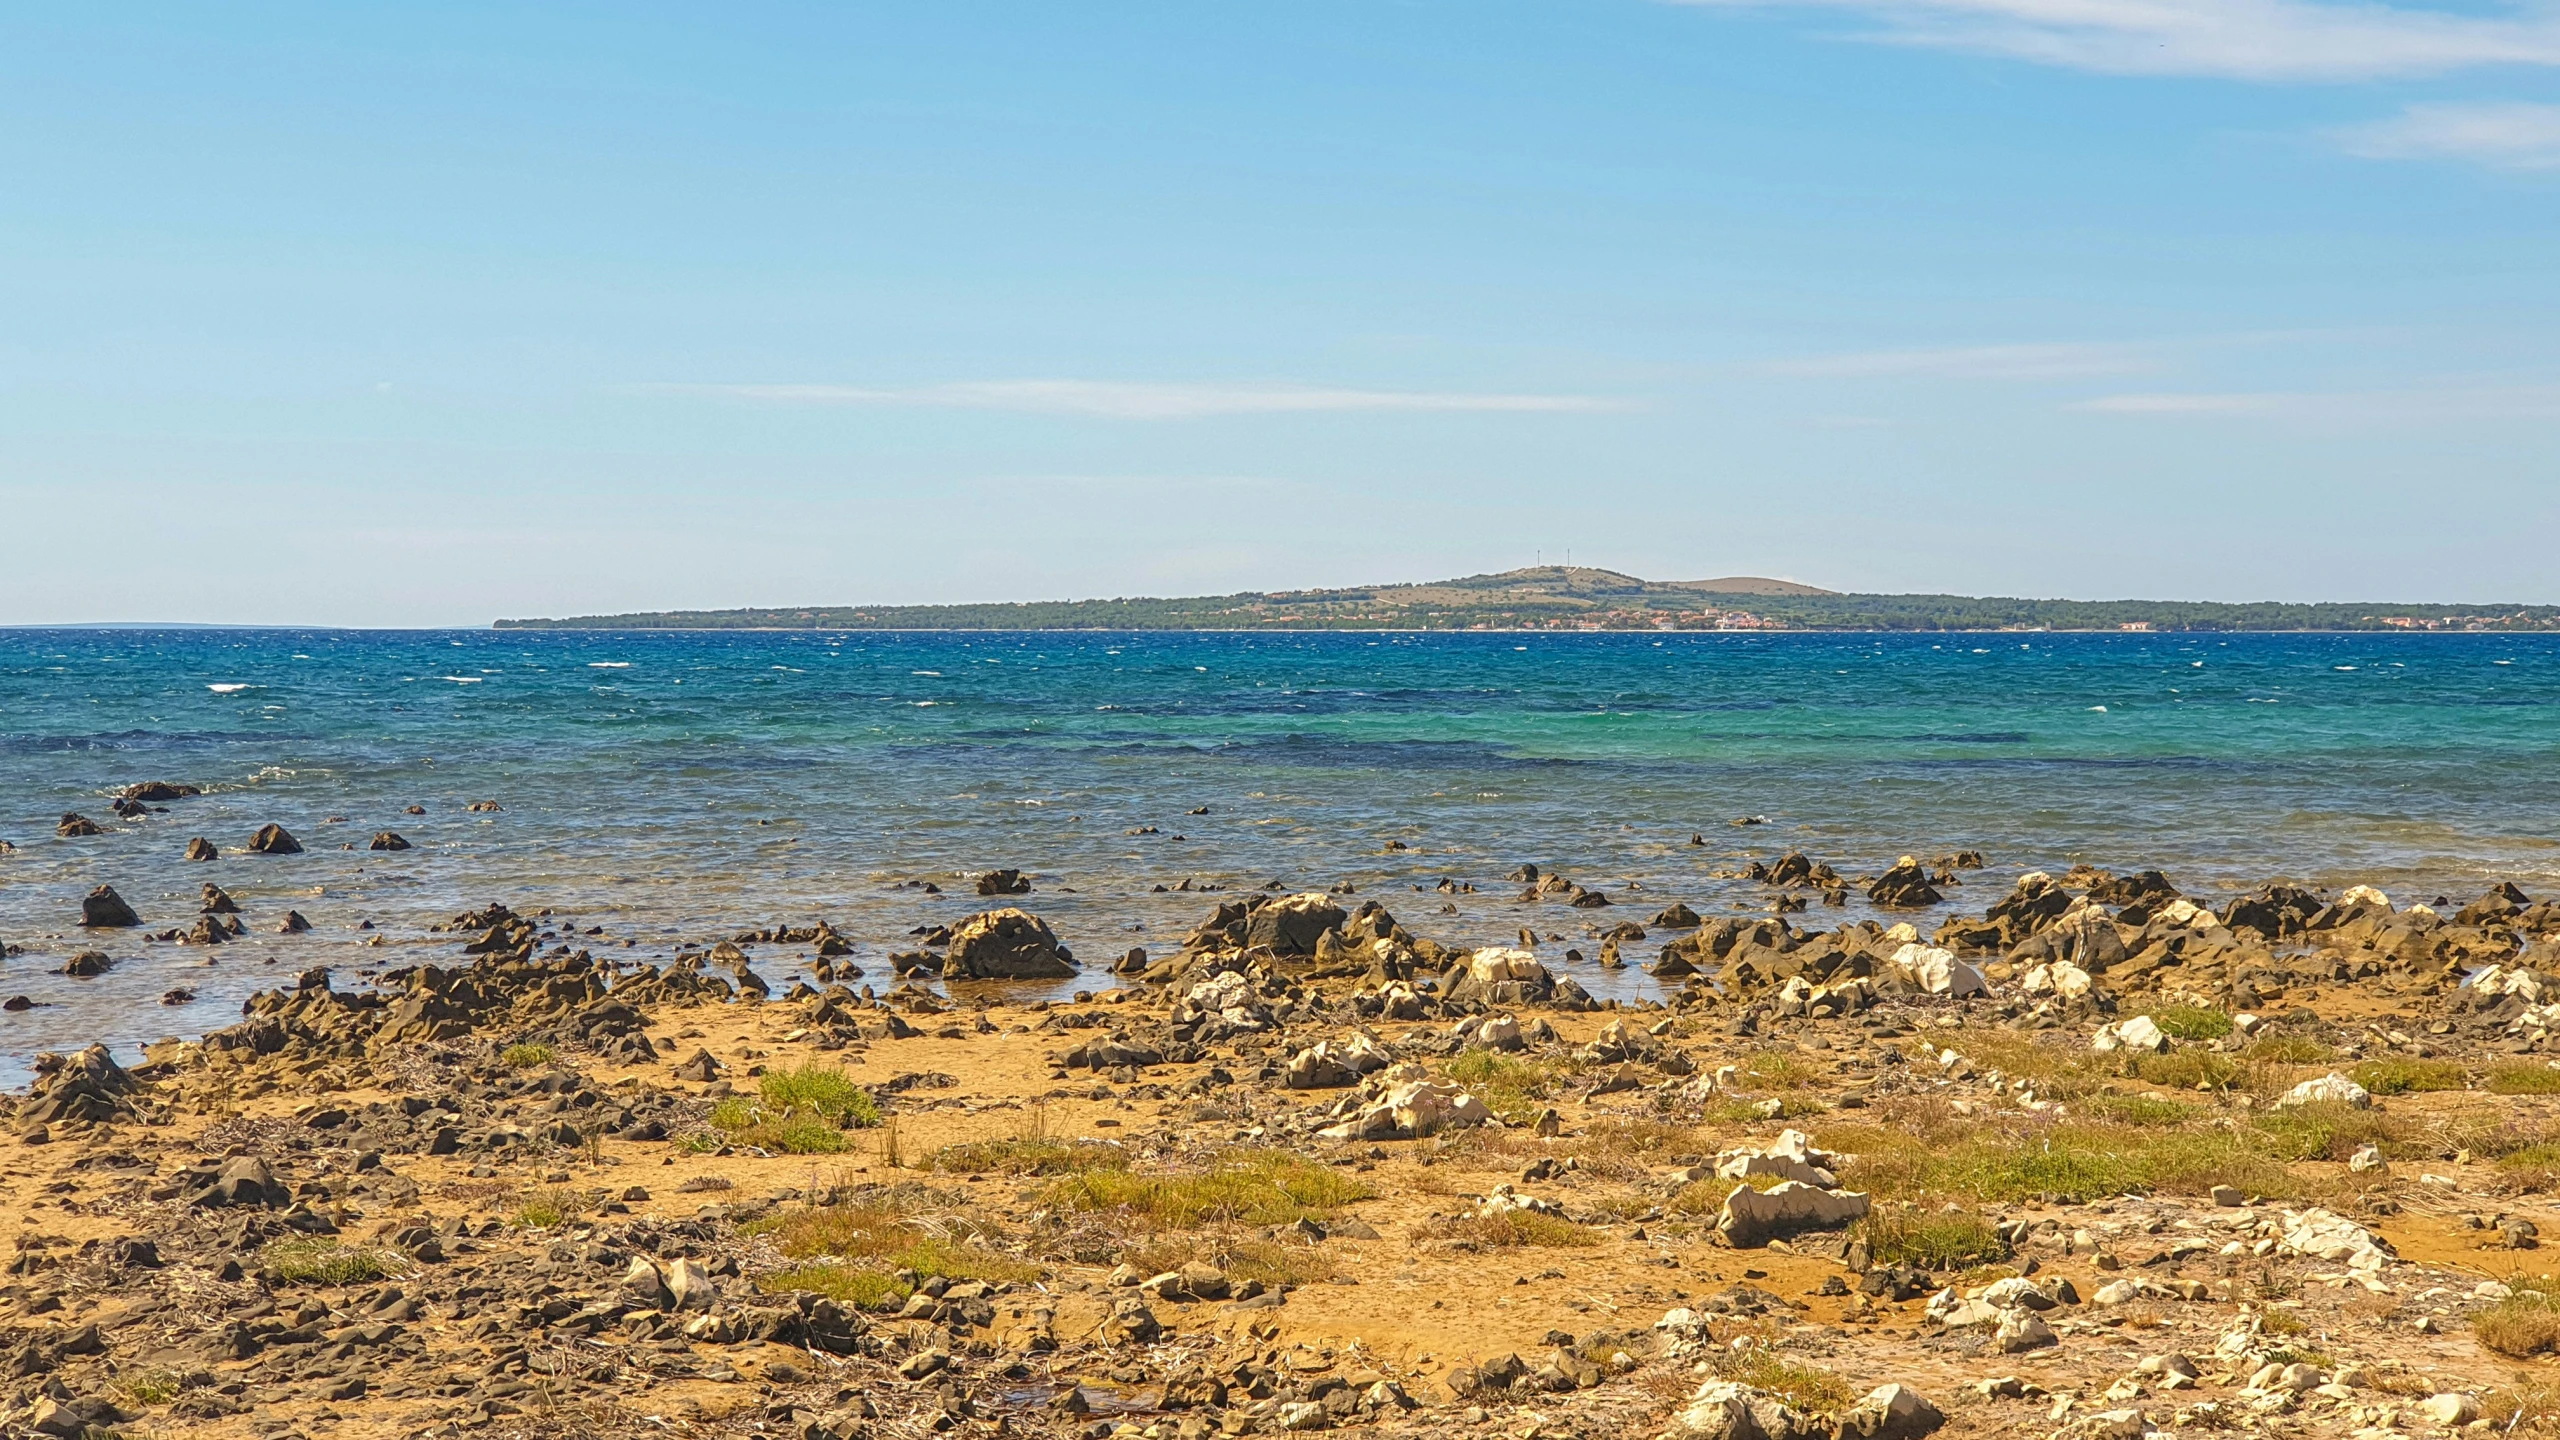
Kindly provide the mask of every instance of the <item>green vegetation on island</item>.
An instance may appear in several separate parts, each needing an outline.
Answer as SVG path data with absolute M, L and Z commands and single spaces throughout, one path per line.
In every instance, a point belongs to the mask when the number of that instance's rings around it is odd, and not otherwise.
M 828 606 L 653 612 L 497 621 L 499 629 L 1010 630 L 1188 631 L 1333 630 L 2336 631 L 2446 630 L 2499 631 L 2560 629 L 2560 606 L 2397 602 L 2249 603 L 2143 600 L 2096 601 L 1947 595 L 1842 593 L 1753 576 L 1665 583 L 1587 567 L 1543 566 L 1437 582 L 1342 589 L 1238 593 L 1220 596 L 938 605 Z

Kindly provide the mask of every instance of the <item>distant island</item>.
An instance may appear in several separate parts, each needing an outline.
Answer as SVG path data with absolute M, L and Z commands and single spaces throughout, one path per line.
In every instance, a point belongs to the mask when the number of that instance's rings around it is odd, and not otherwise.
M 660 630 L 1085 630 L 1118 631 L 1404 630 L 1676 631 L 2560 631 L 2560 607 L 2505 604 L 2211 602 L 2139 600 L 2094 601 L 1921 594 L 1848 594 L 1782 580 L 1737 576 L 1691 581 L 1655 581 L 1590 567 L 1537 566 L 1443 581 L 1341 589 L 1239 593 L 1219 596 L 942 605 L 829 606 L 652 612 L 496 621 L 497 629 Z

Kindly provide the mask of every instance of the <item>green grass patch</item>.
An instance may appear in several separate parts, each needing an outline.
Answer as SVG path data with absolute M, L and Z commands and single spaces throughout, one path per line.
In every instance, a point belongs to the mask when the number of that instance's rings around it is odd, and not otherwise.
M 2413 1138 L 2401 1124 L 2377 1110 L 2357 1109 L 2336 1101 L 2258 1111 L 2248 1120 L 2248 1129 L 2276 1159 L 2288 1161 L 2313 1160 L 2344 1161 L 2367 1143 L 2406 1159 L 2412 1152 Z
M 1236 1282 L 1257 1281 L 1267 1286 L 1319 1284 L 1334 1278 L 1336 1272 L 1320 1252 L 1305 1245 L 1292 1245 L 1239 1236 L 1197 1237 L 1178 1235 L 1159 1238 L 1124 1251 L 1121 1260 L 1146 1275 L 1170 1272 L 1196 1260 L 1211 1263 Z
M 2463 1089 L 2467 1074 L 2460 1065 L 2448 1061 L 2406 1058 L 2390 1058 L 2359 1063 L 2347 1075 L 2375 1096 Z
M 541 1068 L 554 1062 L 558 1052 L 554 1046 L 541 1043 L 521 1043 L 507 1046 L 499 1055 L 500 1063 L 511 1069 L 522 1070 Z
M 562 1187 L 547 1187 L 526 1192 L 518 1202 L 516 1218 L 518 1224 L 530 1228 L 554 1228 L 573 1222 L 583 1215 L 586 1207 L 585 1198 L 575 1190 Z
M 784 1295 L 805 1291 L 832 1299 L 839 1304 L 872 1311 L 894 1310 L 904 1305 L 913 1291 L 889 1271 L 821 1260 L 767 1273 L 756 1278 L 757 1287 L 767 1294 Z
M 1776 1120 L 1793 1120 L 1827 1113 L 1829 1108 L 1819 1101 L 1799 1096 L 1775 1097 L 1775 1111 L 1770 1110 L 1771 1101 L 1756 1101 L 1734 1098 L 1715 1101 L 1702 1108 L 1701 1115 L 1707 1123 L 1719 1125 L 1753 1125 Z
M 2508 1095 L 2560 1094 L 2560 1070 L 2547 1065 L 2509 1062 L 2492 1066 L 2485 1077 L 2486 1088 L 2495 1094 Z
M 338 1286 L 378 1281 L 404 1267 L 397 1253 L 368 1247 L 347 1246 L 329 1237 L 279 1239 L 265 1246 L 260 1255 L 261 1267 L 286 1283 Z
M 1203 1172 L 1142 1175 L 1124 1170 L 1097 1170 L 1059 1179 L 1046 1191 L 1045 1202 L 1060 1209 L 1087 1211 L 1122 1210 L 1164 1225 L 1191 1228 L 1214 1220 L 1255 1226 L 1288 1224 L 1302 1218 L 1322 1221 L 1339 1206 L 1370 1197 L 1371 1188 L 1337 1169 L 1279 1151 L 1234 1151 Z
M 1876 1207 L 1857 1226 L 1852 1234 L 1867 1241 L 1873 1261 L 1883 1264 L 1912 1264 L 1933 1271 L 1973 1268 L 2006 1259 L 2010 1251 L 1991 1224 L 1969 1210 L 1889 1205 Z
M 931 1154 L 924 1168 L 960 1174 L 996 1173 L 1039 1176 L 1076 1174 L 1099 1169 L 1127 1169 L 1130 1162 L 1126 1148 L 1100 1141 L 1018 1137 L 970 1142 L 942 1147 Z
M 2092 1118 L 2145 1128 L 2174 1128 L 2208 1117 L 2210 1113 L 2197 1106 L 2149 1096 L 2107 1092 L 2087 1097 L 2080 1106 Z
M 1772 1394 L 1799 1411 L 1811 1415 L 1830 1415 L 1848 1409 L 1858 1396 L 1848 1382 L 1839 1375 L 1819 1367 L 1788 1359 L 1758 1345 L 1747 1345 L 1738 1350 L 1718 1348 L 1708 1352 L 1714 1376 Z
M 2326 1044 L 2305 1036 L 2268 1035 L 2253 1040 L 2241 1054 L 2246 1058 L 2264 1063 L 2287 1065 L 2307 1065 L 2324 1063 L 2335 1057 L 2334 1049 Z
M 1842 1184 L 1877 1196 L 1922 1201 L 1946 1197 L 2011 1203 L 2048 1194 L 2076 1203 L 2122 1193 L 2200 1194 L 2223 1182 L 2272 1198 L 2293 1197 L 2301 1187 L 2258 1137 L 2221 1127 L 2172 1130 L 2093 1122 L 2066 1122 L 2050 1126 L 1980 1131 L 1936 1149 L 1912 1147 L 1865 1152 L 1846 1166 Z
M 2545 1290 L 2519 1288 L 2510 1296 L 2473 1315 L 2472 1324 L 2476 1336 L 2483 1345 L 2502 1354 L 2521 1358 L 2560 1350 L 2560 1294 Z
M 1485 1248 L 1558 1247 L 1587 1247 L 1599 1244 L 1599 1232 L 1564 1218 L 1530 1211 L 1514 1210 L 1490 1216 L 1456 1217 L 1436 1223 L 1431 1232 L 1439 1238 L 1452 1239 Z
M 1488 1050 L 1469 1051 L 1450 1061 L 1445 1068 L 1449 1078 L 1478 1096 L 1494 1113 L 1508 1123 L 1525 1123 L 1535 1119 L 1560 1087 L 1561 1082 L 1577 1068 L 1562 1061 L 1519 1057 Z
M 759 1092 L 766 1106 L 777 1111 L 820 1115 L 842 1128 L 867 1128 L 879 1126 L 884 1118 L 872 1094 L 853 1083 L 840 1068 L 810 1062 L 795 1070 L 770 1070 L 758 1079 Z
M 2131 1072 L 2146 1083 L 2184 1090 L 2226 1090 L 2246 1081 L 2250 1069 L 2231 1057 L 2205 1049 L 2185 1048 L 2162 1054 L 2142 1056 L 2132 1062 Z
M 840 1071 L 811 1065 L 796 1071 L 772 1071 L 759 1078 L 759 1096 L 728 1095 L 714 1105 L 708 1123 L 728 1137 L 729 1142 L 787 1154 L 835 1154 L 850 1148 L 844 1130 L 879 1125 L 883 1119 L 871 1095 L 847 1081 Z
M 1806 1088 L 1816 1083 L 1819 1077 L 1813 1067 L 1794 1051 L 1779 1049 L 1766 1049 L 1747 1056 L 1737 1066 L 1737 1087 L 1752 1090 L 1789 1090 Z
M 2148 1015 L 2164 1034 L 2181 1041 L 2210 1041 L 2228 1036 L 2234 1028 L 2231 1014 L 2218 1008 L 2191 1004 L 2159 1004 L 2138 1009 L 2135 1013 Z
M 149 1367 L 127 1371 L 116 1379 L 115 1387 L 135 1403 L 144 1406 L 156 1406 L 168 1404 L 180 1392 L 180 1378 L 177 1372 L 163 1367 Z
M 1040 1267 L 987 1246 L 994 1229 L 962 1216 L 920 1219 L 890 1205 L 855 1203 L 795 1211 L 742 1225 L 740 1234 L 770 1236 L 786 1257 L 813 1263 L 772 1273 L 757 1282 L 766 1290 L 805 1289 L 874 1308 L 883 1303 L 903 1303 L 908 1291 L 896 1276 L 907 1271 L 921 1279 L 1027 1282 L 1042 1277 Z M 884 1300 L 895 1290 L 895 1302 Z

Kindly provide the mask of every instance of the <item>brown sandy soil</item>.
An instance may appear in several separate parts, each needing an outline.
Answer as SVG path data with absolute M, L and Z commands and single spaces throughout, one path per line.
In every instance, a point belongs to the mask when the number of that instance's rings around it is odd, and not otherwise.
M 869 1001 L 842 987 L 764 1001 L 572 982 L 596 968 L 517 920 L 512 942 L 474 964 L 486 1004 L 432 1038 L 392 1036 L 385 1011 L 301 991 L 271 1054 L 246 1041 L 165 1047 L 132 1076 L 76 1061 L 40 1080 L 0 1153 L 0 1207 L 15 1244 L 0 1298 L 11 1434 L 181 1436 L 1136 1434 L 1156 1439 L 1295 1430 L 1524 1436 L 1921 1434 L 1836 1419 L 1889 1383 L 1928 1398 L 1949 1435 L 2137 1435 L 2147 1428 L 2415 1436 L 2449 1431 L 2425 1407 L 2485 1429 L 2551 1428 L 2560 1307 L 2539 1304 L 2560 1169 L 2560 1095 L 2533 1094 L 2539 1033 L 2472 1017 L 2440 967 L 2401 965 L 2345 983 L 2135 984 L 2073 1000 L 2023 996 L 2015 963 L 1976 999 L 1887 986 L 1835 1016 L 1797 1014 L 1770 989 L 1695 990 L 1672 1009 L 1588 1010 L 1538 989 L 1466 995 L 1464 955 L 1398 970 L 1403 944 L 1354 920 L 1298 959 L 1206 938 L 1085 1003 L 1024 1007 L 984 984 Z M 1760 1152 L 1793 1127 L 1871 1215 L 1763 1239 L 1731 1231 L 1716 1162 Z M 1481 1100 L 1499 1118 L 1406 1137 L 1327 1138 L 1337 1110 L 1403 1075 Z M 1357 1086 L 1286 1087 L 1292 1056 L 1367 1033 L 1399 1068 Z M 793 1109 L 786 1077 L 816 1067 L 867 1091 L 879 1117 Z M 2161 1054 L 2091 1051 L 2092 1031 L 2148 1011 L 2191 1035 Z M 1692 1396 L 1721 1379 L 1766 1402 L 1753 1431 L 1708 1428 Z M 2304 1214 L 2382 1242 L 2362 1267 L 2293 1242 Z M 2374 1105 L 2279 1103 L 2297 1084 L 2336 1072 L 2373 1081 Z M 1360 1014 L 1363 1004 L 1417 971 L 1441 978 L 1418 1019 Z M 1184 1022 L 1189 995 L 1228 968 L 1246 977 L 1246 1007 Z M 1530 1034 L 1489 1047 L 1452 1036 L 1461 1021 L 1510 1015 Z M 208 1200 L 224 1164 L 262 1166 L 274 1190 Z M 1960 1301 L 2022 1274 L 2037 1295 L 1969 1318 Z M 638 1011 L 622 1034 L 574 1032 L 624 993 Z M 2270 1017 L 2254 1034 L 2221 1034 L 2244 999 Z M 411 958 L 458 972 L 469 960 L 441 941 Z M 1070 1055 L 1103 1040 L 1132 1054 Z

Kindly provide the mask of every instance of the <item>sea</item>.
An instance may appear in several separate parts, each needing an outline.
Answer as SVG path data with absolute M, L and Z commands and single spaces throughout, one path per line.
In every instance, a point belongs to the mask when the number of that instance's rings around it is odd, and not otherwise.
M 2217 898 L 2277 879 L 2456 904 L 2505 879 L 2538 897 L 2560 887 L 2560 636 L 2523 634 L 953 633 L 3 629 L 0 652 L 0 999 L 0 1084 L 23 1083 L 36 1053 L 104 1041 L 119 1053 L 233 1023 L 247 994 L 326 965 L 344 988 L 403 964 L 459 958 L 431 925 L 490 902 L 572 918 L 615 958 L 649 961 L 743 930 L 831 921 L 877 987 L 914 932 L 1004 902 L 1045 917 L 1089 971 L 1056 990 L 1107 987 L 1106 963 L 1134 946 L 1165 954 L 1219 902 L 1268 885 L 1377 899 L 1413 931 L 1458 944 L 1516 943 L 1526 929 L 1550 961 L 1677 901 L 1710 915 L 1768 908 L 1743 867 L 1797 848 L 1853 877 L 1911 855 L 1981 852 L 1948 905 L 1979 912 L 2025 870 L 2161 868 L 2187 894 Z M 236 899 L 250 934 L 217 947 L 148 941 L 146 934 L 193 925 L 208 881 Z M 1521 900 L 1520 865 L 1563 873 L 1614 902 L 1594 911 Z M 79 930 L 81 897 L 109 883 L 142 914 L 144 930 Z M 203 789 L 130 821 L 108 808 L 119 789 L 155 779 Z M 1600 996 L 1652 995 L 1649 976 L 1586 964 L 1573 975 Z M 973 877 L 1000 866 L 1025 872 L 1030 895 L 982 901 Z M 806 957 L 777 944 L 753 952 L 778 993 Z M 303 854 L 245 854 L 264 824 L 285 826 Z M 1797 919 L 1825 925 L 1871 913 L 1856 899 Z M 85 839 L 55 835 L 67 811 L 105 827 Z M 100 976 L 59 973 L 83 951 L 113 962 Z M 200 835 L 220 858 L 182 858 Z M 413 848 L 369 849 L 388 830 Z M 313 928 L 275 933 L 288 910 Z

